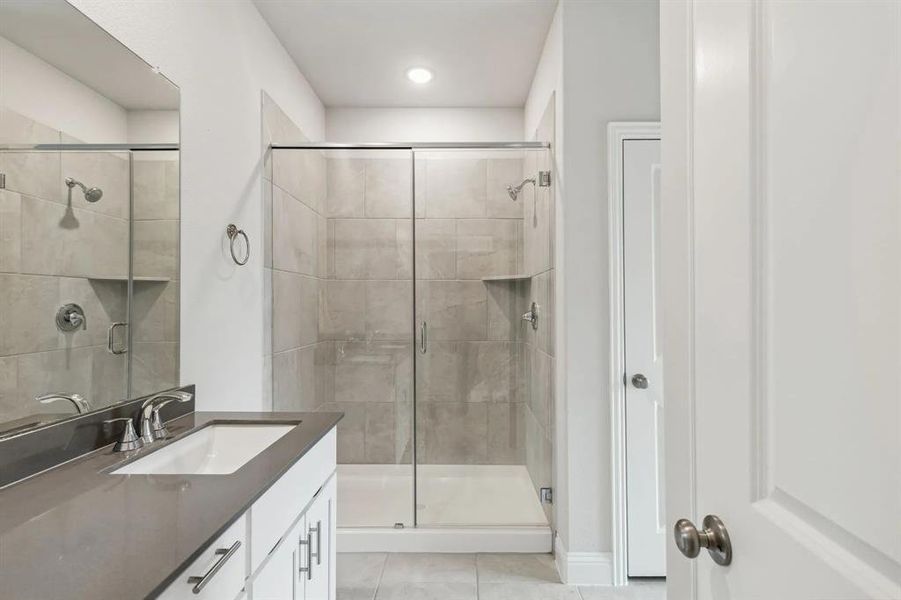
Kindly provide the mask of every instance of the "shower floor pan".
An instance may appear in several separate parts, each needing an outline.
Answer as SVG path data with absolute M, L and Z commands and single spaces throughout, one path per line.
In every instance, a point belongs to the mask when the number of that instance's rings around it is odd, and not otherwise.
M 408 465 L 338 465 L 338 552 L 550 552 L 552 543 L 551 531 L 525 467 L 518 465 L 422 465 L 418 467 L 418 527 L 413 527 L 412 491 L 413 487 L 412 468 Z M 393 524 L 405 524 L 402 528 Z

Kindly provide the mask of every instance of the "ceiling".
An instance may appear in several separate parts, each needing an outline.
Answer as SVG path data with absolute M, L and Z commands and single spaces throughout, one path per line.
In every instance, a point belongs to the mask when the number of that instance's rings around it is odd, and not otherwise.
M 177 87 L 80 12 L 63 0 L 0 0 L 0 35 L 28 51 L 128 110 L 153 109 L 179 109 L 179 92 Z
M 256 6 L 327 107 L 373 106 L 398 107 L 519 107 L 524 105 L 556 6 L 556 0 L 254 0 Z M 405 71 L 412 66 L 423 66 L 433 71 L 434 79 L 428 84 L 418 85 L 406 80 Z

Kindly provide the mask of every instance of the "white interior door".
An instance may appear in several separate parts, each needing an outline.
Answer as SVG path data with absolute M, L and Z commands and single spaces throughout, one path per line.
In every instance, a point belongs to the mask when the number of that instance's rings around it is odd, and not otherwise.
M 731 566 L 717 566 L 703 549 L 695 560 L 687 560 L 669 542 L 667 571 L 671 598 L 800 600 L 901 599 L 901 163 L 901 3 L 894 0 L 821 1 L 661 2 L 663 159 L 664 171 L 662 217 L 666 391 L 667 495 L 669 521 L 686 516 L 699 526 L 703 515 L 718 514 L 728 530 L 733 551 Z
M 630 577 L 665 575 L 665 533 L 667 529 L 663 507 L 663 385 L 662 340 L 658 303 L 660 176 L 660 139 L 624 139 L 622 143 L 623 260 L 625 377 L 627 539 L 627 572 Z

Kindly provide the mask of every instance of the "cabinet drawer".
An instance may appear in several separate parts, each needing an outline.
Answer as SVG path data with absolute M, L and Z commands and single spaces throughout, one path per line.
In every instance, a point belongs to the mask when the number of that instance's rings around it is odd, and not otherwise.
M 254 503 L 251 509 L 250 555 L 251 561 L 251 573 L 255 573 L 263 561 L 285 534 L 320 487 L 325 483 L 336 468 L 336 430 L 333 428 Z
M 246 515 L 242 515 L 235 523 L 203 552 L 201 556 L 184 571 L 178 575 L 176 579 L 159 597 L 164 600 L 201 599 L 217 600 L 234 599 L 241 593 L 245 580 L 246 554 L 247 550 L 246 537 Z

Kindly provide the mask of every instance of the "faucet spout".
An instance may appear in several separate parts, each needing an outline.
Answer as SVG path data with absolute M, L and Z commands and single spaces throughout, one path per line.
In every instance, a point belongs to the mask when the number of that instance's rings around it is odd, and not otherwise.
M 190 401 L 193 397 L 193 393 L 177 390 L 176 391 L 164 392 L 155 395 L 148 398 L 142 403 L 140 424 L 141 430 L 141 437 L 145 443 L 151 443 L 156 439 L 161 439 L 166 437 L 168 433 L 159 416 L 159 411 L 162 407 L 171 402 L 176 401 L 181 403 Z
M 92 409 L 91 405 L 81 394 L 50 393 L 37 396 L 33 399 L 42 404 L 47 404 L 59 401 L 68 401 L 75 407 L 77 414 L 83 414 Z

